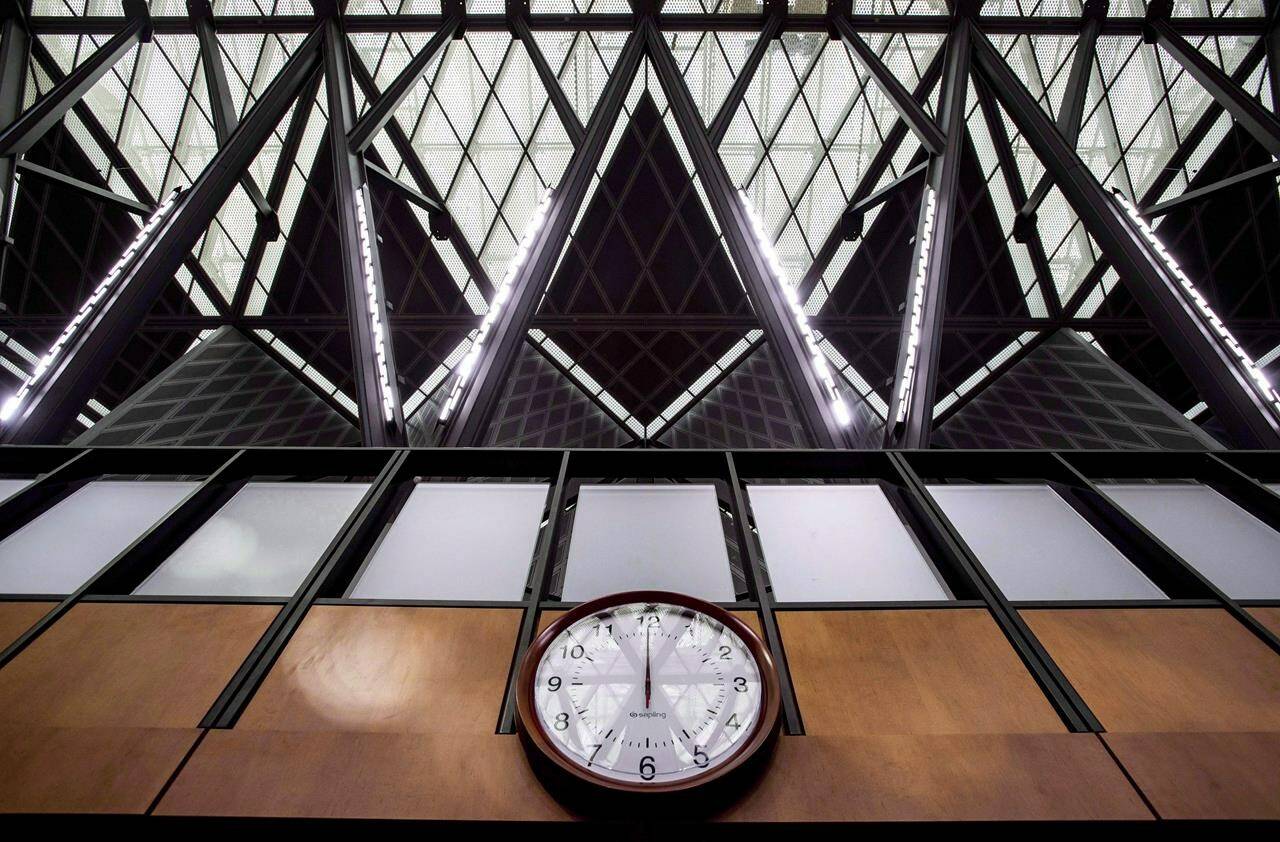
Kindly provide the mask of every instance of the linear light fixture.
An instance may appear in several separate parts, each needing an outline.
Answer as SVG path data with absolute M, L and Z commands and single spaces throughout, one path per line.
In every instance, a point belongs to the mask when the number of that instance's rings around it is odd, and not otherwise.
M 740 188 L 738 194 L 749 219 L 760 249 L 768 264 L 775 281 L 783 293 L 794 321 L 805 343 L 809 356 L 810 364 L 823 387 L 835 418 L 841 426 L 849 426 L 852 417 L 848 407 L 838 391 L 834 377 L 812 329 L 793 285 L 787 280 L 784 269 L 763 227 L 763 222 L 756 212 L 744 190 Z
M 1154 230 L 1141 215 L 1134 203 L 1118 190 L 1113 191 L 1118 201 L 1178 281 L 1188 297 L 1241 366 L 1261 396 L 1269 403 L 1276 414 L 1280 416 L 1280 396 L 1265 374 L 1247 353 L 1191 281 L 1157 236 Z
M 438 418 L 438 423 L 445 423 L 455 408 L 463 390 L 478 361 L 493 325 L 511 293 L 511 286 L 519 269 L 527 259 L 534 240 L 544 223 L 553 193 L 549 188 L 536 208 L 505 274 L 498 286 L 469 352 L 459 365 L 449 396 Z
M 0 407 L 0 421 L 6 421 L 13 417 L 21 407 L 34 387 L 44 379 L 65 349 L 79 333 L 83 325 L 100 310 L 100 306 L 113 290 L 122 273 L 156 228 L 173 207 L 180 193 L 180 188 L 172 191 L 147 220 L 135 238 L 64 329 L 53 345 L 37 363 L 32 373 L 23 383 L 16 393 L 8 398 Z
M 925 186 L 925 215 L 921 232 L 920 247 L 916 273 L 912 289 L 912 298 L 905 359 L 897 397 L 895 423 L 901 423 L 905 420 L 914 380 L 923 316 L 923 302 L 933 234 L 936 205 L 936 192 L 930 185 Z
M 395 421 L 395 403 L 393 399 L 386 346 L 388 335 L 381 314 L 373 264 L 370 234 L 364 198 L 364 188 L 355 191 L 355 201 L 367 298 L 367 310 L 374 342 L 375 359 L 378 371 L 385 422 L 391 426 Z

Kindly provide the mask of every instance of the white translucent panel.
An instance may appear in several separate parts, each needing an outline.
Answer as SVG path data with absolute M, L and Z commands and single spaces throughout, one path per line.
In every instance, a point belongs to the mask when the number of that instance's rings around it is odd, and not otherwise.
M 0 501 L 5 500 L 18 492 L 35 480 L 29 479 L 6 479 L 0 478 Z
M 417 484 L 372 559 L 356 581 L 349 595 L 358 599 L 522 600 L 548 490 L 547 484 Z
M 133 542 L 197 486 L 196 482 L 93 481 L 5 539 L 0 545 L 0 592 L 62 594 L 74 591 Z
M 134 594 L 145 595 L 284 596 L 292 595 L 308 571 L 313 567 L 368 488 L 367 483 L 284 483 L 254 482 L 246 485 L 207 521 L 141 584 Z
M 750 486 L 748 491 L 774 593 L 780 601 L 947 600 L 951 596 L 879 487 L 867 486 Z
M 1203 485 L 1183 484 L 1179 485 L 1104 485 L 1099 489 L 1124 509 L 1170 548 L 1233 598 L 1280 598 L 1280 535 L 1212 489 Z
M 1047 485 L 958 486 L 931 485 L 929 491 L 1010 600 L 1157 599 L 1166 596 L 1069 505 Z
M 716 492 L 713 485 L 582 485 L 573 525 L 562 597 L 569 601 L 588 600 L 605 594 L 638 589 L 655 589 L 675 591 L 709 600 L 730 601 L 735 598 Z

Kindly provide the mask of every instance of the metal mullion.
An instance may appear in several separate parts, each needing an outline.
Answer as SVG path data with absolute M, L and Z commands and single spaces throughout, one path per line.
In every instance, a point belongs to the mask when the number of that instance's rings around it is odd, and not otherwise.
M 926 526 L 974 587 L 990 615 L 1070 732 L 1102 732 L 1104 728 L 1021 616 L 1004 595 L 1002 591 L 930 493 L 903 453 L 889 452 L 888 456 L 908 501 Z
M 761 554 L 755 543 L 753 532 L 748 523 L 749 512 L 743 491 L 744 486 L 739 476 L 732 451 L 724 451 L 731 510 L 737 528 L 740 553 L 748 588 L 748 599 L 756 603 L 766 643 L 774 660 L 779 679 L 782 713 L 786 733 L 793 736 L 804 734 L 803 722 L 791 676 L 783 642 L 775 615 L 776 601 Z
M 769 15 L 762 28 L 757 42 L 748 56 L 742 68 L 707 128 L 708 135 L 713 146 L 718 148 L 731 125 L 733 118 L 742 104 L 753 80 L 771 45 L 781 31 L 784 19 L 784 15 Z M 707 32 L 704 37 L 711 37 L 728 65 L 728 58 L 716 32 L 712 30 Z
M 516 711 L 516 682 L 520 664 L 535 636 L 541 601 L 546 597 L 550 580 L 551 564 L 563 518 L 565 491 L 569 475 L 572 451 L 564 450 L 562 454 L 558 471 L 549 494 L 547 524 L 539 537 L 525 591 L 524 606 L 497 728 L 498 733 L 514 734 Z
M 541 81 L 570 140 L 576 146 L 581 144 L 585 137 L 585 129 L 582 124 L 536 42 L 526 20 L 518 14 L 511 17 L 511 26 L 517 40 L 523 44 L 536 73 Z
M 87 595 L 111 590 L 112 584 L 133 576 L 139 571 L 149 572 L 157 567 L 240 488 L 239 465 L 246 458 L 244 450 L 237 450 L 202 481 L 198 487 L 73 592 L 67 595 L 21 635 L 0 652 L 0 668 L 8 663 Z M 80 459 L 97 470 L 81 478 L 86 483 L 108 466 L 94 464 L 103 451 L 90 449 L 82 452 L 80 456 L 58 469 L 75 471 Z

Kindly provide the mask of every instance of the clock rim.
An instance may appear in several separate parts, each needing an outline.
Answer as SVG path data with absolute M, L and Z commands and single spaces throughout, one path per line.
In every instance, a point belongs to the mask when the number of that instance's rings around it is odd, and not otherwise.
M 777 730 L 780 706 L 780 683 L 773 658 L 758 634 L 727 610 L 715 604 L 681 593 L 657 590 L 634 590 L 607 595 L 582 603 L 551 623 L 531 644 L 522 661 L 517 683 L 517 720 L 521 730 L 544 756 L 564 772 L 583 782 L 610 790 L 632 793 L 673 793 L 697 788 L 723 778 L 741 767 L 767 743 Z M 736 633 L 756 661 L 762 689 L 761 713 L 748 736 L 728 756 L 713 768 L 677 781 L 658 783 L 637 783 L 615 780 L 593 772 L 566 756 L 547 732 L 535 710 L 534 695 L 537 669 L 549 646 L 562 631 L 583 618 L 607 609 L 631 603 L 666 603 L 698 611 L 714 618 Z

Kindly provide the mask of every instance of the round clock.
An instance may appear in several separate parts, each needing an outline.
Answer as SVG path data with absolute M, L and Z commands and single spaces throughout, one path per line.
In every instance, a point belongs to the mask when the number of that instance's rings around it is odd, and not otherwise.
M 638 590 L 586 602 L 553 622 L 534 642 L 522 663 L 517 686 L 520 727 L 531 756 L 560 777 L 600 793 L 675 793 L 726 780 L 764 756 L 777 730 L 780 688 L 772 659 L 757 634 L 730 613 L 714 605 L 681 594 Z

